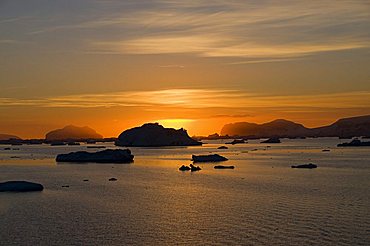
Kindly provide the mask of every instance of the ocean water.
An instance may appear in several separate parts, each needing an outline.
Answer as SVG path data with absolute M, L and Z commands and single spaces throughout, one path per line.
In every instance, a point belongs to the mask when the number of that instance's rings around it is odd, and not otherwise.
M 0 182 L 10 180 L 26 180 L 42 183 L 45 188 L 43 192 L 25 193 L 0 193 L 0 245 L 370 245 L 370 148 L 336 148 L 336 144 L 343 141 L 333 138 L 283 140 L 282 144 L 261 144 L 257 141 L 231 146 L 226 150 L 217 150 L 223 141 L 210 141 L 202 146 L 175 148 L 130 148 L 135 156 L 135 162 L 131 164 L 58 164 L 54 161 L 56 154 L 79 150 L 97 151 L 97 149 L 87 149 L 86 145 L 76 146 L 58 146 L 36 145 L 10 146 L 13 150 L 4 150 L 5 146 L 0 146 Z M 199 164 L 203 169 L 198 172 L 180 172 L 177 167 L 190 164 L 191 154 L 218 153 L 230 159 L 223 165 L 235 165 L 235 170 L 215 170 L 212 163 Z M 290 168 L 290 166 L 310 162 L 317 164 L 319 168 L 311 170 Z M 112 177 L 118 178 L 116 182 L 107 181 Z M 109 148 L 116 148 L 111 144 L 104 144 Z M 330 148 L 330 153 L 321 151 Z

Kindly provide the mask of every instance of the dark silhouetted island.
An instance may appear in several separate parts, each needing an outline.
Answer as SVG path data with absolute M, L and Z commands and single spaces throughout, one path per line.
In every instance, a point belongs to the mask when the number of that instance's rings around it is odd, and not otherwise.
M 71 141 L 73 142 L 68 142 L 67 145 L 72 146 L 78 146 L 81 144 L 79 142 L 75 142 Z
M 272 137 L 264 141 L 261 141 L 261 143 L 281 143 L 280 139 L 277 137 Z
M 192 136 L 192 138 L 198 140 L 198 141 L 205 140 L 216 140 L 225 139 L 229 139 L 234 138 L 227 135 L 225 136 L 220 136 L 219 134 L 215 133 L 216 134 L 212 134 L 207 136 Z
M 0 140 L 13 140 L 20 139 L 18 136 L 6 134 L 0 134 Z
M 197 162 L 218 162 L 225 161 L 229 160 L 227 158 L 217 154 L 213 154 L 209 155 L 192 155 L 192 160 L 194 163 Z
M 307 133 L 307 129 L 303 125 L 299 124 L 289 121 L 281 119 L 279 119 L 268 123 L 262 124 L 243 122 L 228 124 L 223 127 L 221 131 L 221 135 L 238 136 L 244 136 L 248 138 L 250 137 L 257 138 L 268 138 L 278 136 L 303 136 Z
M 226 146 L 221 146 L 216 149 L 228 149 L 228 147 Z
M 190 171 L 191 168 L 188 166 L 183 165 L 178 169 L 181 171 Z
M 128 146 L 139 147 L 152 147 L 175 146 L 192 146 L 201 145 L 202 143 L 197 141 L 193 139 L 188 135 L 186 130 L 182 129 L 177 130 L 172 128 L 165 128 L 157 123 L 148 123 L 141 126 L 142 127 L 137 127 L 126 130 L 120 134 L 116 143 L 117 146 L 123 146 L 130 147 Z
M 192 172 L 196 171 L 200 171 L 202 169 L 198 166 L 194 166 L 193 164 L 188 165 L 190 166 L 190 171 Z
M 232 166 L 229 166 L 217 165 L 213 167 L 215 168 L 213 169 L 233 169 L 236 167 Z
M 83 127 L 79 127 L 71 125 L 69 125 L 65 127 L 64 128 L 51 131 L 47 133 L 45 139 L 49 141 L 73 141 L 91 139 L 102 139 L 103 137 L 102 135 L 98 134 L 95 130 L 88 127 L 87 126 Z
M 67 143 L 63 141 L 51 141 L 50 144 L 50 146 L 63 146 L 67 145 Z
M 134 157 L 129 149 L 118 149 L 114 150 L 108 149 L 109 150 L 105 150 L 98 152 L 94 152 L 94 153 L 83 151 L 73 152 L 66 154 L 61 154 L 57 155 L 56 160 L 58 162 L 63 162 L 86 163 L 88 162 L 93 163 L 129 163 L 133 162 Z
M 194 166 L 193 164 L 191 164 L 188 166 L 183 165 L 178 169 L 181 171 L 189 171 L 193 172 L 195 171 L 199 171 L 202 169 L 198 166 Z
M 229 144 L 233 145 L 238 144 L 245 143 L 245 140 L 243 139 L 234 139 L 234 140 L 230 142 L 226 142 L 225 144 Z
M 36 183 L 25 181 L 8 181 L 6 182 L 0 183 L 0 192 L 24 192 L 41 191 L 44 189 L 43 185 Z
M 225 136 L 225 135 L 237 137 L 250 138 L 262 138 L 279 137 L 281 138 L 286 137 L 290 138 L 309 137 L 333 137 L 348 138 L 364 136 L 370 136 L 370 115 L 362 116 L 340 119 L 334 123 L 328 126 L 313 128 L 307 128 L 300 124 L 290 121 L 282 119 L 275 120 L 268 123 L 260 124 L 244 122 L 232 123 L 224 126 L 221 131 L 221 135 Z
M 362 140 L 357 139 L 353 139 L 351 142 L 338 144 L 337 147 L 357 147 L 370 146 L 370 141 L 364 142 L 360 141 Z
M 313 169 L 318 167 L 317 165 L 310 163 L 308 164 L 294 165 L 290 167 L 292 168 L 296 168 L 309 169 Z
M 22 145 L 23 141 L 22 139 L 17 136 L 13 135 L 5 134 L 0 134 L 0 144 L 9 145 Z

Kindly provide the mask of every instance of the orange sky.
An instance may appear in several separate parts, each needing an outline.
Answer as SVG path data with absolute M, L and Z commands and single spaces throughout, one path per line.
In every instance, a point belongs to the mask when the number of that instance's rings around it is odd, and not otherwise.
M 345 93 L 298 96 L 274 96 L 251 94 L 233 90 L 187 89 L 167 89 L 169 90 L 129 92 L 79 95 L 31 100 L 8 100 L 7 103 L 13 112 L 1 120 L 0 127 L 12 129 L 9 133 L 17 134 L 23 137 L 43 137 L 46 132 L 55 128 L 60 128 L 69 124 L 80 126 L 88 125 L 107 137 L 116 136 L 124 130 L 148 122 L 158 122 L 168 127 L 188 129 L 190 135 L 208 135 L 212 133 L 219 132 L 224 124 L 240 121 L 245 121 L 261 123 L 279 118 L 289 119 L 303 124 L 309 127 L 319 126 L 332 123 L 338 118 L 359 115 L 370 109 L 370 92 Z
M 245 121 L 261 123 L 282 117 L 312 127 L 331 123 L 339 118 L 370 114 L 370 5 L 365 1 L 241 1 L 205 1 L 201 0 L 186 2 L 178 0 L 74 1 L 41 1 L 7 1 L 0 3 L 0 133 L 16 134 L 24 138 L 44 137 L 47 131 L 67 125 L 90 126 L 106 137 L 115 136 L 127 128 L 150 122 L 157 121 L 169 127 L 185 127 L 191 135 L 206 135 L 220 131 L 224 124 L 239 121 Z

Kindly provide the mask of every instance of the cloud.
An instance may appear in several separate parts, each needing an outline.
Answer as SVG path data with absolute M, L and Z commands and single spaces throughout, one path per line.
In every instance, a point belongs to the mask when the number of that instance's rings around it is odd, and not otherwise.
M 229 65 L 236 65 L 251 64 L 268 63 L 282 62 L 286 62 L 296 60 L 300 60 L 303 58 L 301 57 L 287 57 L 283 58 L 274 58 L 268 59 L 270 58 L 264 59 L 253 59 L 240 61 L 236 62 L 231 62 L 227 64 Z
M 16 40 L 10 39 L 0 39 L 0 44 L 17 44 L 22 42 Z
M 25 20 L 30 18 L 30 16 L 24 16 L 20 17 L 8 18 L 0 19 L 0 24 L 6 24 L 20 21 Z
M 148 9 L 140 9 L 115 18 L 95 21 L 85 25 L 98 27 L 102 25 L 114 26 L 126 29 L 142 30 L 123 37 L 109 40 L 92 40 L 89 44 L 91 50 L 103 53 L 130 54 L 173 54 L 190 53 L 204 57 L 225 57 L 266 58 L 270 61 L 282 61 L 277 58 L 301 57 L 320 53 L 365 48 L 370 47 L 370 37 L 365 30 L 370 28 L 369 4 L 359 1 L 343 1 L 334 3 L 330 1 L 313 2 L 271 1 L 234 1 L 230 2 L 220 1 L 204 2 L 206 1 L 195 1 L 191 3 L 185 3 L 181 1 L 157 1 Z
M 354 42 L 323 44 L 292 44 L 276 45 L 274 44 L 266 45 L 254 43 L 246 43 L 229 46 L 225 45 L 229 41 L 222 37 L 192 36 L 185 36 L 181 37 L 153 37 L 134 40 L 113 42 L 97 42 L 92 44 L 99 50 L 115 53 L 130 54 L 170 54 L 193 53 L 203 57 L 233 57 L 256 58 L 280 58 L 299 57 L 321 52 L 338 51 L 362 48 L 368 47 L 369 43 Z M 268 61 L 282 61 L 282 59 L 268 59 Z
M 181 68 L 181 69 L 186 67 L 183 65 L 171 64 L 173 65 L 160 65 L 157 67 L 164 68 Z
M 29 88 L 26 86 L 10 86 L 8 87 L 4 87 L 3 86 L 2 91 L 9 91 L 16 90 L 25 89 Z
M 206 118 L 240 118 L 251 117 L 254 115 L 248 114 L 229 114 L 231 115 L 227 114 L 218 114 L 216 115 L 212 115 Z
M 196 0 L 192 1 L 174 0 L 138 0 L 136 1 L 87 1 L 84 5 L 95 5 L 100 10 L 80 18 L 61 19 L 43 27 L 28 32 L 34 35 L 54 35 L 60 33 L 71 32 L 71 36 L 81 37 L 78 32 L 83 33 L 84 39 L 79 40 L 85 44 L 85 52 L 95 54 L 191 54 L 202 57 L 230 57 L 254 59 L 261 58 L 267 62 L 280 62 L 287 58 L 304 57 L 325 52 L 335 52 L 355 49 L 370 48 L 370 35 L 368 31 L 370 27 L 370 4 L 366 1 L 335 1 L 330 0 L 314 1 L 292 1 L 288 0 L 274 1 L 270 0 L 262 1 L 242 0 L 226 1 L 216 0 L 210 1 Z
M 214 108 L 232 110 L 236 110 L 252 108 L 265 108 L 285 110 L 317 110 L 318 108 L 335 109 L 370 108 L 370 91 L 366 91 L 312 95 L 289 95 L 283 96 L 255 94 L 237 90 L 207 89 L 172 89 L 148 91 L 135 91 L 99 94 L 87 94 L 63 96 L 46 98 L 32 99 L 0 98 L 0 107 L 19 106 L 51 107 L 72 108 L 131 107 L 138 107 L 150 110 L 166 111 L 170 108 L 183 109 L 207 109 Z M 245 117 L 245 114 L 236 114 L 232 117 Z

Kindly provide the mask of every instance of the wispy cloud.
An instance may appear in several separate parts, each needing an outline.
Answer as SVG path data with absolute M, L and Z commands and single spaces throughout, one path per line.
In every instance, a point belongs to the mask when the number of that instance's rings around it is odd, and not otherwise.
M 286 57 L 284 58 L 261 59 L 253 59 L 240 61 L 236 62 L 231 62 L 227 64 L 231 65 L 235 65 L 250 64 L 268 63 L 283 62 L 285 62 L 297 60 L 301 60 L 303 58 L 301 57 Z
M 197 0 L 193 1 L 171 0 L 141 0 L 132 2 L 128 1 L 95 1 L 90 4 L 98 4 L 99 8 L 104 7 L 110 11 L 84 18 L 73 21 L 65 20 L 30 31 L 29 34 L 38 35 L 49 35 L 67 31 L 76 32 L 84 30 L 84 38 L 86 46 L 86 53 L 101 54 L 171 54 L 188 53 L 203 57 L 263 58 L 268 62 L 281 62 L 284 58 L 301 57 L 326 52 L 340 51 L 364 48 L 370 48 L 370 35 L 368 31 L 370 27 L 370 7 L 367 1 L 335 1 L 330 0 L 314 1 L 291 1 L 287 0 L 277 1 L 247 1 L 243 0 L 227 1 L 216 0 L 212 1 Z
M 3 86 L 2 91 L 8 91 L 15 90 L 25 89 L 29 88 L 26 86 L 7 86 L 9 87 L 4 87 Z
M 370 27 L 369 4 L 359 1 L 342 1 L 333 3 L 332 1 L 311 2 L 271 1 L 256 2 L 252 1 L 214 1 L 206 5 L 204 1 L 196 1 L 186 4 L 181 1 L 156 1 L 152 9 L 138 10 L 132 13 L 110 19 L 85 23 L 89 28 L 107 25 L 121 27 L 133 27 L 144 31 L 126 36 L 120 39 L 103 40 L 90 42 L 91 49 L 97 52 L 107 52 L 121 54 L 157 54 L 190 53 L 206 57 L 276 58 L 299 57 L 326 52 L 366 48 L 370 47 L 370 36 L 363 33 L 365 29 Z M 282 61 L 277 59 L 270 59 L 270 61 Z
M 144 91 L 119 92 L 115 93 L 73 95 L 48 98 L 30 99 L 4 98 L 0 98 L 0 107 L 19 106 L 54 107 L 77 108 L 119 107 L 139 107 L 150 110 L 154 108 L 157 110 L 166 110 L 166 108 L 200 109 L 211 108 L 237 109 L 250 108 L 281 108 L 295 110 L 299 108 L 304 110 L 318 108 L 338 109 L 339 108 L 370 108 L 370 91 L 309 95 L 283 96 L 255 94 L 237 90 L 205 89 L 170 89 L 166 90 Z
M 170 65 L 160 65 L 157 67 L 164 68 L 180 68 L 181 69 L 186 67 L 183 65 L 172 64 Z
M 0 39 L 0 44 L 15 44 L 22 43 L 20 41 L 11 39 Z
M 225 45 L 232 40 L 227 40 L 221 36 L 219 37 L 195 36 L 184 36 L 182 37 L 153 37 L 134 40 L 113 42 L 95 42 L 93 45 L 99 50 L 125 54 L 154 54 L 193 53 L 205 57 L 235 57 L 258 58 L 279 58 L 299 57 L 322 52 L 337 51 L 355 49 L 368 47 L 369 43 L 354 42 L 323 44 L 283 44 L 277 45 L 273 44 L 267 45 L 255 43 L 246 43 L 229 46 Z M 273 62 L 273 59 L 268 60 Z M 277 60 L 275 61 L 281 61 L 281 59 Z
M 212 115 L 205 118 L 242 118 L 251 117 L 254 115 L 248 114 L 219 114 L 215 115 Z
M 25 20 L 31 18 L 30 16 L 21 16 L 23 17 L 18 17 L 8 18 L 0 19 L 0 24 L 6 24 L 20 21 Z

